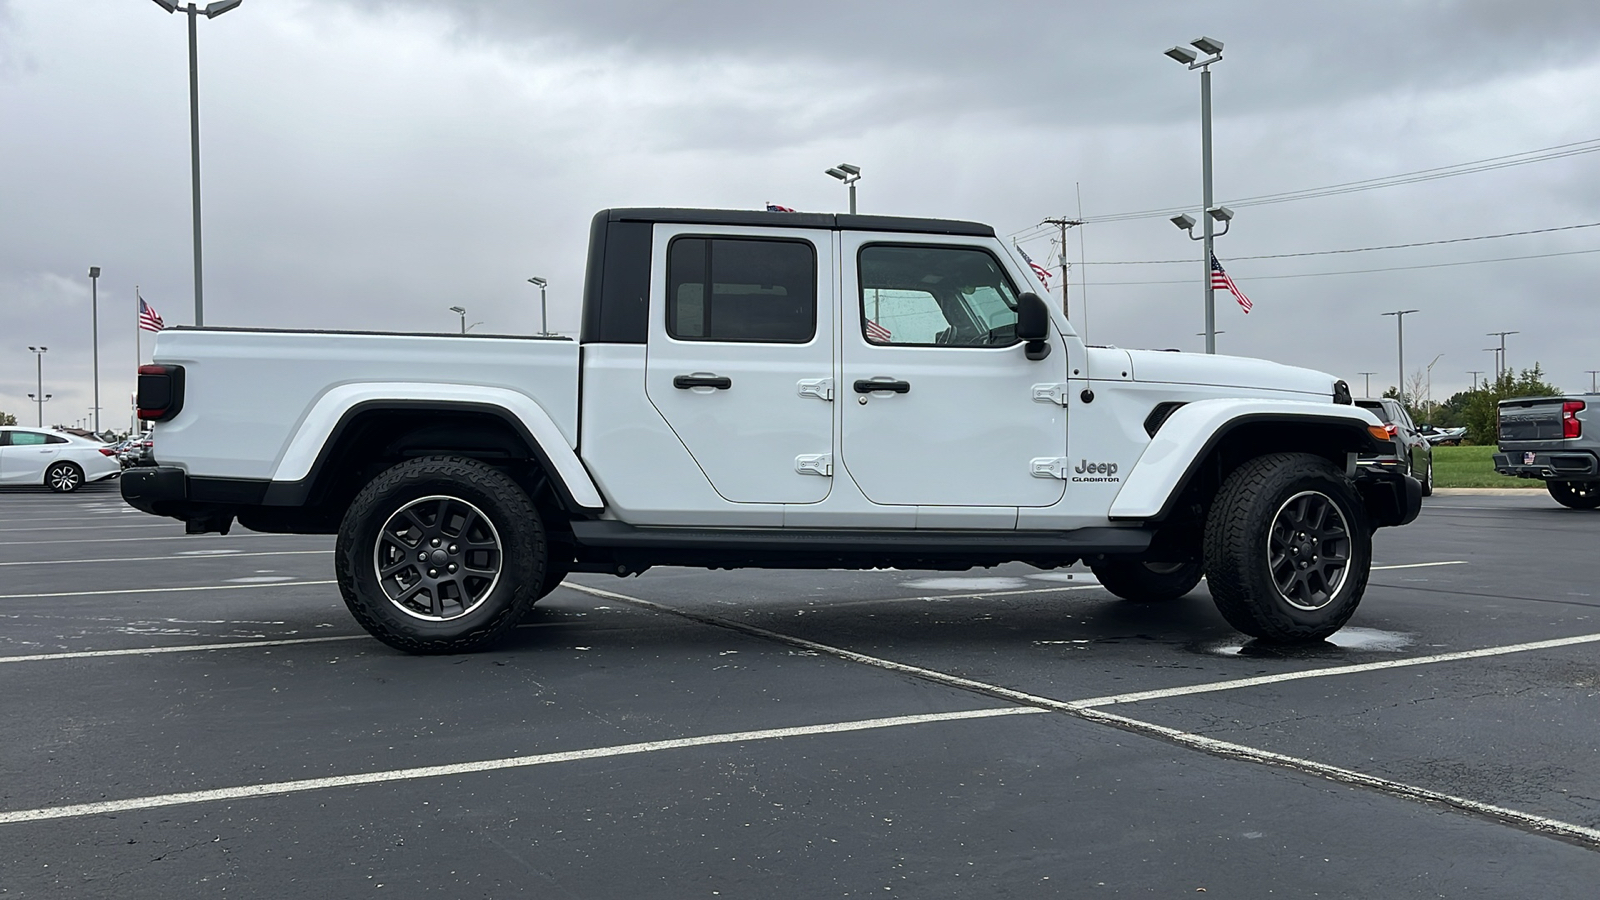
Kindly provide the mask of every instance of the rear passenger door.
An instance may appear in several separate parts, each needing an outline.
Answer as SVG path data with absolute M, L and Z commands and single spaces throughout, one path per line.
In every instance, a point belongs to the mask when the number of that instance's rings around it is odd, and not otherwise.
M 655 225 L 645 392 L 722 498 L 737 503 L 813 503 L 825 498 L 831 488 L 833 332 L 836 283 L 832 231 L 802 229 L 763 229 L 759 239 L 710 226 Z

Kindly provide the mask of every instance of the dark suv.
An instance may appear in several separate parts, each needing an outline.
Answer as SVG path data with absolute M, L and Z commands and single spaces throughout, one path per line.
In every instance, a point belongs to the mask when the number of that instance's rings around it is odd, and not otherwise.
M 1367 409 L 1380 419 L 1396 442 L 1396 452 L 1392 455 L 1372 457 L 1364 456 L 1357 461 L 1359 465 L 1394 471 L 1414 476 L 1421 483 L 1423 496 L 1430 496 L 1433 490 L 1433 447 L 1419 431 L 1402 404 L 1397 400 L 1389 398 L 1355 400 L 1355 405 Z

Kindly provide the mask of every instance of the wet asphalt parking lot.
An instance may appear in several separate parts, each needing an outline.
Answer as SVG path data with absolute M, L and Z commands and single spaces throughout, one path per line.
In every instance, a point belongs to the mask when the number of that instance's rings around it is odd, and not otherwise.
M 636 579 L 575 575 L 503 647 L 456 657 L 407 657 L 364 636 L 344 609 L 332 581 L 331 537 L 252 535 L 184 537 L 181 525 L 126 509 L 113 482 L 72 495 L 0 491 L 0 897 L 1028 897 L 1057 896 L 1592 897 L 1600 880 L 1600 514 L 1562 510 L 1543 494 L 1431 498 L 1416 525 L 1378 532 L 1374 575 L 1358 615 L 1330 644 L 1290 651 L 1247 645 L 1222 622 L 1202 588 L 1176 603 L 1152 606 L 1117 601 L 1078 571 L 1041 572 L 1021 565 L 962 573 L 654 570 Z

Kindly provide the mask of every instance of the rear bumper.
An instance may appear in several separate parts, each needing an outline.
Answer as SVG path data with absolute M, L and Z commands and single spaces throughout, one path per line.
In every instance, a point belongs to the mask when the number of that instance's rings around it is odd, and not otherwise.
M 1496 473 L 1513 477 L 1553 480 L 1589 480 L 1600 479 L 1600 459 L 1593 451 L 1581 450 L 1536 450 L 1503 452 L 1492 455 Z
M 1409 524 L 1417 518 L 1422 508 L 1422 486 L 1418 479 L 1390 468 L 1362 465 L 1357 468 L 1354 477 L 1355 485 L 1365 504 L 1369 518 L 1375 527 L 1391 527 Z
M 183 520 L 188 533 L 228 533 L 238 507 L 258 505 L 266 487 L 265 483 L 193 479 L 181 468 L 170 466 L 129 467 L 121 475 L 121 494 L 128 504 L 146 513 Z

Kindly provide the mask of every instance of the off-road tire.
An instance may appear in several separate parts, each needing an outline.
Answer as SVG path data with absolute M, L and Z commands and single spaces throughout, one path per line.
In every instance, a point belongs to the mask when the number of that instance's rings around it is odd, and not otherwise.
M 510 477 L 485 463 L 460 457 L 434 456 L 411 459 L 385 470 L 360 491 L 343 517 L 336 543 L 336 575 L 345 603 L 359 623 L 373 636 L 396 649 L 421 654 L 465 652 L 485 647 L 509 633 L 538 598 L 547 558 L 546 532 L 540 514 L 525 492 Z M 391 519 L 425 498 L 444 498 L 458 504 L 452 509 L 479 512 L 491 528 L 498 550 L 499 568 L 490 584 L 469 608 L 464 598 L 458 616 L 441 612 L 431 618 L 428 610 L 406 611 L 402 600 L 391 600 L 377 566 L 385 547 L 395 547 L 394 537 L 381 534 Z M 421 542 L 414 549 L 431 553 Z M 464 575 L 457 590 L 466 591 Z
M 1563 481 L 1549 480 L 1544 483 L 1550 496 L 1562 505 L 1572 509 L 1591 510 L 1600 508 L 1600 482 L 1592 481 Z
M 84 474 L 81 468 L 74 463 L 65 461 L 54 462 L 47 468 L 43 482 L 54 492 L 61 493 L 69 493 L 77 491 L 84 484 Z
M 1198 584 L 1203 571 L 1200 559 L 1174 563 L 1109 560 L 1091 565 L 1092 570 L 1103 588 L 1119 598 L 1137 602 L 1162 602 L 1176 599 L 1190 593 Z
M 1275 642 L 1310 642 L 1322 640 L 1342 627 L 1354 613 L 1364 593 L 1371 565 L 1371 531 L 1363 504 L 1349 480 L 1325 458 L 1309 454 L 1280 452 L 1251 459 L 1228 476 L 1216 495 L 1208 515 L 1203 545 L 1207 583 L 1219 612 L 1233 627 L 1252 637 Z M 1324 598 L 1308 591 L 1306 579 L 1320 579 L 1324 590 L 1333 583 Z M 1317 509 L 1325 510 L 1322 526 L 1307 525 L 1296 516 L 1314 516 Z M 1280 588 L 1280 580 L 1288 583 L 1295 601 Z M 1342 571 L 1333 560 L 1343 555 Z M 1312 547 L 1299 535 L 1311 535 Z M 1299 521 L 1306 531 L 1293 527 Z

